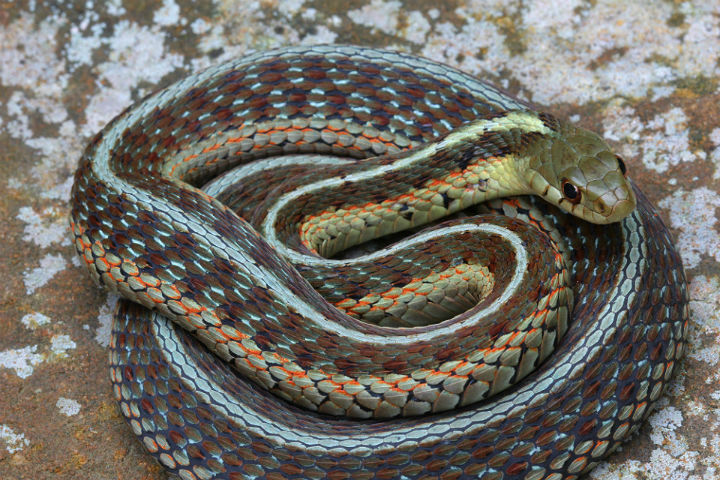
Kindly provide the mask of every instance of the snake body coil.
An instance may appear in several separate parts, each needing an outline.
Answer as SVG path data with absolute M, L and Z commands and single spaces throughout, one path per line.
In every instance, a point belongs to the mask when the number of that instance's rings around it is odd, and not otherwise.
M 625 178 L 625 166 L 598 136 L 533 110 L 487 85 L 455 69 L 407 55 L 361 47 L 294 47 L 262 53 L 198 73 L 152 95 L 116 118 L 92 141 L 81 160 L 72 193 L 72 226 L 76 247 L 97 282 L 124 295 L 114 321 L 111 373 L 116 397 L 133 430 L 161 464 L 184 479 L 229 478 L 416 478 L 549 479 L 574 478 L 589 470 L 637 429 L 661 394 L 683 352 L 688 314 L 686 280 L 667 231 L 642 194 Z M 480 217 L 454 218 L 376 251 L 341 259 L 342 253 L 365 242 L 430 223 L 485 201 Z

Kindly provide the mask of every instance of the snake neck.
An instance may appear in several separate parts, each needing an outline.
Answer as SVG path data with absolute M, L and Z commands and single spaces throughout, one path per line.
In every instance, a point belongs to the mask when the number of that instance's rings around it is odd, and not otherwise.
M 490 199 L 526 194 L 530 191 L 523 169 L 527 168 L 528 160 L 522 156 L 526 144 L 538 135 L 546 134 L 550 130 L 534 112 L 512 111 L 496 113 L 492 116 L 471 122 L 434 141 L 409 151 L 365 161 L 368 167 L 344 176 L 307 185 L 281 198 L 268 221 L 275 225 L 296 225 L 291 231 L 299 232 L 302 245 L 313 253 L 329 257 L 343 250 L 383 236 L 423 225 Z M 287 237 L 279 243 L 287 243 Z

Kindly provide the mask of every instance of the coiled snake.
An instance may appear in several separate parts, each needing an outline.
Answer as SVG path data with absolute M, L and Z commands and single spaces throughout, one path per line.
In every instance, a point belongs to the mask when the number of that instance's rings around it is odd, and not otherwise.
M 72 227 L 76 247 L 96 281 L 123 295 L 115 320 L 110 364 L 114 393 L 134 432 L 161 464 L 184 479 L 229 478 L 418 478 L 547 479 L 574 478 L 589 470 L 637 429 L 661 394 L 683 352 L 688 314 L 686 280 L 667 230 L 641 193 L 625 177 L 625 165 L 597 135 L 541 113 L 460 71 L 410 55 L 356 47 L 291 47 L 253 55 L 194 74 L 148 97 L 113 120 L 90 144 L 81 160 L 72 192 Z M 482 211 L 435 225 L 437 219 L 485 201 Z M 390 235 L 391 244 L 371 253 L 352 247 Z M 432 227 L 398 241 L 392 234 L 425 224 Z

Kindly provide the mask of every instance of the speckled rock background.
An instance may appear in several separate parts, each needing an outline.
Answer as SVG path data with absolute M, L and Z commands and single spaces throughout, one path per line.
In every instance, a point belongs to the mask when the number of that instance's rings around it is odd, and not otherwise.
M 720 233 L 717 220 L 720 203 L 720 8 L 718 1 L 506 0 L 447 1 L 365 0 L 350 2 L 313 0 L 192 2 L 188 0 L 22 1 L 0 1 L 0 350 L 0 479 L 160 479 L 166 477 L 133 436 L 111 399 L 107 363 L 110 318 L 116 299 L 96 290 L 73 252 L 67 225 L 68 203 L 72 175 L 85 142 L 110 119 L 141 96 L 190 72 L 251 51 L 292 44 L 345 43 L 389 47 L 430 57 L 481 76 L 542 107 L 603 134 L 627 160 L 631 175 L 657 206 L 676 239 L 690 280 L 691 304 L 690 349 L 675 382 L 646 426 L 621 450 L 589 475 L 593 480 L 630 479 L 712 480 L 720 477 Z

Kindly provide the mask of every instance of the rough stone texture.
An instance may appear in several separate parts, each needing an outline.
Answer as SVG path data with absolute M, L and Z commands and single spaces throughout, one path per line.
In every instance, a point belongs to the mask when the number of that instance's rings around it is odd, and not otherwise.
M 708 480 L 720 477 L 720 231 L 717 224 L 720 204 L 720 8 L 716 2 L 703 1 L 455 0 L 446 2 L 378 0 L 352 2 L 309 0 L 234 2 L 217 0 L 199 7 L 189 0 L 87 2 L 0 1 L 0 230 L 0 271 L 4 280 L 0 286 L 0 479 L 161 479 L 166 475 L 143 450 L 120 415 L 110 395 L 107 362 L 110 317 L 115 300 L 95 288 L 74 254 L 67 227 L 68 201 L 73 172 L 83 146 L 94 132 L 137 98 L 191 71 L 258 49 L 301 43 L 349 43 L 389 47 L 428 56 L 487 78 L 518 95 L 603 134 L 626 159 L 632 176 L 656 205 L 677 240 L 690 281 L 691 311 L 690 349 L 673 386 L 645 427 L 621 450 L 589 475 L 593 480 L 668 479 Z

